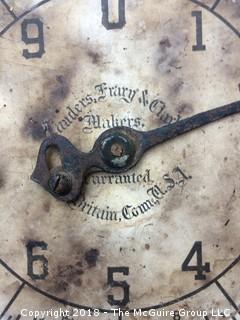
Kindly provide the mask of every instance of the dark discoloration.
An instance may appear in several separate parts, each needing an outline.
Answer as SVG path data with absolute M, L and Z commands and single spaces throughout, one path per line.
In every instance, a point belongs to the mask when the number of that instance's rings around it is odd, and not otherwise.
M 186 159 L 186 149 L 184 149 L 182 153 L 183 157 L 183 159 Z
M 192 105 L 189 103 L 183 103 L 179 105 L 177 109 L 177 113 L 179 113 L 181 115 L 190 115 L 194 113 L 194 109 Z
M 178 79 L 174 85 L 173 86 L 171 91 L 172 91 L 171 93 L 175 95 L 179 93 L 182 89 L 184 85 L 184 81 L 182 79 Z
M 172 75 L 177 76 L 174 73 L 175 70 L 182 69 L 182 60 L 184 56 L 184 51 L 189 41 L 186 33 L 181 32 L 178 25 L 176 30 L 176 25 L 171 22 L 165 32 L 167 34 L 163 36 L 158 43 L 158 45 L 155 56 L 156 66 L 155 70 L 159 73 L 159 72 L 163 75 Z
M 72 280 L 73 278 L 78 277 L 84 273 L 82 270 L 75 266 L 71 265 L 68 265 L 64 266 L 58 266 L 58 272 L 57 277 L 62 278 L 63 278 L 68 282 Z
M 92 63 L 95 64 L 99 64 L 101 61 L 101 57 L 99 53 L 92 51 L 89 50 L 87 53 L 89 58 L 90 58 Z
M 158 65 L 160 65 L 164 63 L 168 58 L 168 54 L 167 54 L 169 47 L 170 46 L 164 46 L 166 45 L 162 46 L 161 43 L 163 41 L 160 41 L 159 46 L 160 52 L 160 56 L 158 60 Z
M 0 189 L 4 187 L 6 183 L 5 177 L 2 171 L 0 171 Z
M 74 72 L 75 71 L 66 69 L 67 70 L 64 70 L 60 73 L 51 75 L 44 83 L 43 86 L 43 93 L 44 91 L 43 98 L 44 96 L 47 103 L 47 104 L 51 106 L 55 106 L 55 109 L 57 109 L 59 105 L 59 101 L 60 103 L 63 101 L 69 96 L 70 92 L 72 78 L 74 74 Z M 47 96 L 46 94 L 47 91 Z
M 46 138 L 47 134 L 52 132 L 52 125 L 57 114 L 56 110 L 60 108 L 68 97 L 70 93 L 71 82 L 74 74 L 72 70 L 63 70 L 63 72 L 57 74 L 55 73 L 50 75 L 45 81 L 42 86 L 41 94 L 39 96 L 36 100 L 36 105 L 28 107 L 31 111 L 26 115 L 25 122 L 23 127 L 22 132 L 24 136 L 30 136 L 34 140 L 40 141 L 45 138 Z
M 61 280 L 59 281 L 58 281 L 55 287 L 56 292 L 66 292 L 68 288 L 68 283 L 66 281 L 62 280 Z
M 81 266 L 80 266 L 76 263 L 66 264 L 66 261 L 61 264 L 57 265 L 54 269 L 55 273 L 51 274 L 51 280 L 49 281 L 49 285 L 48 289 L 49 291 L 57 294 L 68 291 L 69 287 L 72 285 L 79 287 L 82 285 L 82 281 L 81 277 L 84 273 L 84 271 Z
M 148 250 L 150 249 L 150 245 L 149 244 L 145 244 L 145 249 Z
M 170 48 L 172 46 L 170 41 L 168 37 L 164 37 L 161 41 L 160 39 L 159 46 L 160 46 L 162 50 L 166 50 L 166 48 Z
M 44 212 L 49 213 L 50 211 L 51 206 L 49 201 L 45 201 L 47 202 L 44 202 L 43 207 Z
M 37 112 L 33 114 L 28 118 L 27 119 L 24 125 L 23 129 L 23 133 L 24 135 L 32 137 L 33 140 L 37 140 L 38 141 L 43 139 L 47 137 L 47 132 L 52 130 L 51 125 L 52 121 L 49 115 L 49 110 L 44 111 L 46 112 Z
M 96 266 L 99 254 L 99 250 L 95 249 L 86 250 L 86 246 L 83 242 L 79 242 L 74 239 L 68 238 L 68 250 L 65 250 L 62 256 L 62 258 L 58 258 L 56 263 L 54 257 L 52 262 L 49 259 L 49 266 L 52 266 L 49 269 L 49 275 L 47 285 L 47 291 L 48 291 L 57 296 L 64 295 L 66 299 L 70 293 L 73 287 L 79 288 L 80 287 L 84 290 L 86 282 L 89 280 L 89 274 L 91 274 L 91 268 Z
M 99 250 L 95 249 L 91 249 L 85 253 L 85 259 L 87 263 L 90 268 L 93 267 L 95 267 L 98 259 L 99 254 Z
M 70 91 L 70 90 L 67 79 L 62 75 L 58 75 L 56 78 L 56 79 L 59 84 L 55 91 L 54 89 L 51 93 L 53 99 L 65 99 L 68 95 Z

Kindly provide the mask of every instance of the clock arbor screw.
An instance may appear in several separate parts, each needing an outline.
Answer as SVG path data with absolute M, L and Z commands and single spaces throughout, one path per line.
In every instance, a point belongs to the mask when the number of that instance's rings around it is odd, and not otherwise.
M 49 181 L 49 187 L 52 192 L 60 196 L 65 196 L 71 192 L 72 188 L 72 180 L 69 174 L 66 172 L 62 170 L 60 171 L 56 171 L 51 174 Z

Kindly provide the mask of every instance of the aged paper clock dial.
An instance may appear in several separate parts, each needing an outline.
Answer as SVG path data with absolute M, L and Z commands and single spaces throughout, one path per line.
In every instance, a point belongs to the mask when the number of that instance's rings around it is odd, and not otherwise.
M 239 318 L 240 293 L 239 272 L 240 183 L 239 168 L 240 116 L 236 114 L 180 136 L 152 149 L 142 157 L 137 166 L 126 172 L 118 174 L 95 172 L 85 179 L 81 196 L 77 201 L 68 203 L 57 200 L 30 179 L 36 163 L 38 151 L 43 140 L 56 133 L 69 139 L 76 148 L 84 152 L 89 152 L 100 134 L 108 129 L 123 126 L 141 131 L 145 131 L 172 124 L 199 113 L 240 101 L 240 72 L 239 61 L 240 43 L 239 0 L 181 0 L 101 0 L 47 0 L 0 0 L 0 143 L 1 147 L 0 168 L 0 243 L 0 319 L 52 319 L 51 315 L 37 316 L 33 311 L 60 310 L 71 310 L 76 317 L 110 319 L 123 316 L 113 312 L 114 307 L 131 312 L 129 317 L 144 318 L 144 314 L 133 312 L 137 310 L 176 311 L 173 316 L 167 315 L 167 319 L 197 318 L 193 315 L 178 315 L 181 308 L 187 311 L 205 310 L 204 319 L 221 318 L 220 314 L 212 315 L 212 309 L 234 320 Z M 49 155 L 52 166 L 56 165 L 56 153 Z M 148 318 L 160 318 L 152 314 Z

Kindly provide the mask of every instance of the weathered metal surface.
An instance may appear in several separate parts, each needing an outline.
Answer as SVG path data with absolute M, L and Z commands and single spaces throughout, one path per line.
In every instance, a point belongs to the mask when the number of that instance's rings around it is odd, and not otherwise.
M 126 24 L 123 29 L 107 30 L 102 24 L 102 15 L 100 1 L 56 0 L 43 5 L 18 21 L 0 39 L 0 143 L 1 147 L 0 168 L 0 237 L 1 243 L 0 258 L 22 278 L 18 278 L 1 264 L 0 307 L 2 312 L 21 285 L 21 279 L 28 281 L 4 317 L 16 318 L 21 308 L 44 309 L 62 307 L 61 301 L 109 309 L 108 296 L 122 298 L 122 290 L 108 286 L 107 267 L 129 267 L 129 275 L 114 275 L 117 280 L 126 280 L 130 286 L 130 308 L 177 302 L 165 309 L 177 309 L 184 304 L 187 309 L 200 308 L 229 307 L 229 302 L 212 280 L 224 271 L 239 256 L 239 167 L 240 138 L 239 114 L 167 142 L 149 151 L 135 168 L 124 174 L 95 173 L 86 179 L 84 197 L 70 205 L 57 201 L 30 179 L 41 142 L 52 133 L 63 135 L 79 150 L 87 153 L 102 132 L 117 125 L 131 127 L 136 130 L 147 131 L 238 100 L 240 76 L 239 60 L 240 44 L 238 34 L 215 14 L 224 15 L 224 8 L 236 7 L 240 1 L 222 1 L 213 13 L 200 5 L 214 5 L 214 1 L 202 1 L 198 4 L 184 0 L 126 1 Z M 45 51 L 41 58 L 25 59 L 22 51 L 36 52 L 39 48 L 38 44 L 27 44 L 22 41 L 21 26 L 23 19 L 39 19 L 43 22 Z M 210 262 L 211 272 L 206 274 L 206 280 L 196 281 L 192 272 L 182 272 L 181 267 L 195 241 L 203 241 L 203 262 Z M 28 275 L 26 246 L 31 241 L 45 241 L 48 249 L 36 248 L 33 254 L 46 256 L 48 262 L 48 275 L 46 280 L 34 280 Z M 219 281 L 239 306 L 239 268 L 237 263 L 229 272 L 223 274 Z M 192 11 L 202 11 L 204 51 L 192 51 L 196 41 L 196 17 L 192 17 Z M 227 10 L 229 23 L 237 27 L 240 20 L 236 11 Z M 9 12 L 1 18 L 1 27 L 9 23 Z M 36 26 L 29 26 L 29 36 L 36 36 Z M 42 272 L 42 263 L 34 265 L 34 272 Z M 180 299 L 193 291 L 197 294 Z M 100 319 L 113 318 L 103 314 Z

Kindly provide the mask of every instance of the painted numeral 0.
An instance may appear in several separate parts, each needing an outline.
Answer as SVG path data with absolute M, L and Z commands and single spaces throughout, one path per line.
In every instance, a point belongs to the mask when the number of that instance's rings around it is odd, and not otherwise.
M 115 0 L 113 1 L 118 1 L 118 22 L 109 22 L 109 0 L 102 0 L 102 23 L 104 27 L 108 30 L 117 29 L 122 29 L 126 23 L 125 10 L 125 0 Z
M 28 49 L 24 49 L 23 52 L 23 56 L 27 59 L 37 58 L 41 58 L 45 52 L 44 43 L 44 38 L 43 25 L 42 21 L 36 18 L 32 18 L 34 19 L 26 19 L 22 22 L 21 26 L 22 36 L 22 40 L 26 45 L 33 44 L 37 44 L 38 46 L 38 50 L 34 52 L 30 52 Z M 30 37 L 29 34 L 29 29 L 31 26 L 36 28 L 38 34 L 34 37 Z

